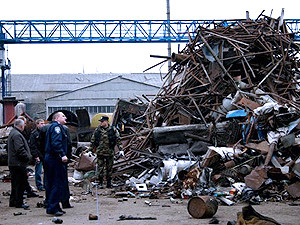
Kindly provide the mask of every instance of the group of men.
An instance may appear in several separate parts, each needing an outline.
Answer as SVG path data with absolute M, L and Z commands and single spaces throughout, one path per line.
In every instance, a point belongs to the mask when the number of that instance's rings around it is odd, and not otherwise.
M 27 178 L 26 168 L 32 157 L 35 161 L 35 177 L 37 189 L 41 191 L 46 190 L 45 197 L 46 213 L 61 217 L 65 212 L 61 208 L 71 208 L 69 201 L 70 193 L 68 184 L 67 165 L 71 155 L 72 148 L 70 134 L 66 124 L 66 117 L 62 112 L 58 112 L 53 115 L 52 120 L 49 124 L 45 125 L 44 120 L 40 119 L 36 120 L 36 129 L 31 132 L 29 141 L 24 137 L 25 121 L 19 118 L 15 120 L 14 127 L 10 133 L 8 139 L 8 164 L 11 176 L 11 193 L 9 207 L 26 208 L 30 207 L 23 202 L 24 191 L 29 184 Z M 119 134 L 116 128 L 110 125 L 108 116 L 102 116 L 100 120 L 100 124 L 93 133 L 91 140 L 91 145 L 90 150 L 97 154 L 98 164 L 98 168 L 96 172 L 100 187 L 103 188 L 104 169 L 106 166 L 106 174 L 107 188 L 112 187 L 112 172 L 114 157 L 114 150 L 115 146 L 119 146 L 119 155 L 124 155 L 119 140 Z M 44 185 L 41 178 L 42 167 L 44 170 Z
M 14 127 L 11 131 L 8 137 L 8 164 L 11 176 L 11 192 L 9 206 L 26 209 L 30 206 L 23 202 L 23 197 L 25 189 L 28 184 L 26 168 L 33 156 L 36 165 L 35 170 L 36 183 L 37 187 L 40 191 L 46 190 L 45 197 L 46 214 L 52 214 L 59 217 L 65 213 L 60 206 L 60 202 L 63 208 L 71 208 L 69 201 L 70 194 L 68 184 L 67 167 L 68 159 L 67 155 L 71 154 L 71 142 L 69 132 L 66 126 L 66 117 L 62 112 L 58 112 L 53 115 L 51 123 L 46 125 L 42 119 L 36 120 L 36 129 L 32 131 L 29 140 L 25 138 L 24 132 L 26 123 L 22 118 L 17 118 L 14 123 Z M 44 169 L 44 186 L 41 180 L 41 174 L 42 166 Z

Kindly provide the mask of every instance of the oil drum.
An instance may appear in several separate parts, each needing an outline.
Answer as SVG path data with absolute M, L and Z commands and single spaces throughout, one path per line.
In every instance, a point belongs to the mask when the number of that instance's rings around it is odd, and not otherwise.
M 195 197 L 194 197 L 189 200 L 187 208 L 190 215 L 195 218 L 211 218 L 217 211 L 218 207 L 218 203 L 216 199 L 214 197 L 210 196 L 197 196 Z

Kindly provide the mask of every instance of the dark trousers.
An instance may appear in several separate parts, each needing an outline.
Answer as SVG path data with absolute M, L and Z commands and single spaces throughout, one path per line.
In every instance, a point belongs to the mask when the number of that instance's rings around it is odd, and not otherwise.
M 62 163 L 60 158 L 52 157 L 46 157 L 44 163 L 45 163 L 46 181 L 47 181 L 45 186 L 46 190 L 46 197 L 47 213 L 55 213 L 61 210 L 59 203 L 63 200 L 66 195 L 67 190 L 66 189 L 67 185 L 66 182 L 67 180 L 65 176 L 66 176 L 66 165 Z
M 26 167 L 16 166 L 9 166 L 9 168 L 11 176 L 11 193 L 10 197 L 9 206 L 14 207 L 21 207 L 23 203 L 23 197 L 27 181 L 27 178 Z
M 48 196 L 47 195 L 48 193 L 46 189 L 47 187 L 47 168 L 45 164 L 45 162 L 43 162 L 44 177 L 44 187 L 46 191 L 45 192 L 45 202 L 47 206 L 47 202 Z
M 67 208 L 70 207 L 70 203 L 69 200 L 70 196 L 70 192 L 68 182 L 67 165 L 66 167 L 65 174 L 65 183 L 67 184 L 66 191 L 65 191 L 61 201 L 62 205 L 63 208 Z M 46 168 L 47 168 L 43 162 L 44 178 L 44 186 L 46 190 L 47 188 L 47 172 Z M 48 192 L 47 190 L 45 193 L 45 203 L 47 207 Z
M 68 181 L 68 166 L 66 165 L 65 175 L 65 179 L 66 189 L 62 198 L 62 202 L 61 200 L 62 206 L 63 208 L 67 208 L 70 207 L 70 201 L 69 203 L 70 193 Z
M 27 193 L 28 194 L 26 195 L 31 194 L 33 193 L 33 189 L 32 189 L 28 180 L 27 171 L 26 172 L 26 177 L 27 177 L 25 185 L 25 190 Z
M 98 166 L 98 171 L 97 171 L 100 182 L 103 181 L 104 173 L 104 169 L 106 166 L 106 178 L 107 180 L 111 180 L 112 174 L 112 170 L 113 166 L 114 158 L 113 156 L 108 156 L 98 155 L 98 162 L 97 160 Z

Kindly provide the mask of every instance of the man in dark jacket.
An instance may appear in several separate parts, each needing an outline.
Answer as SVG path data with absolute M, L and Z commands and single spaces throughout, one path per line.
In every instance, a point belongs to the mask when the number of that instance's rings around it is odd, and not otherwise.
M 46 173 L 46 178 L 47 182 L 46 186 L 47 206 L 46 210 L 47 214 L 53 214 L 56 216 L 60 216 L 64 213 L 60 207 L 59 203 L 64 200 L 64 196 L 66 196 L 67 188 L 66 169 L 66 164 L 68 160 L 67 155 L 68 138 L 64 127 L 63 126 L 66 122 L 66 117 L 62 112 L 58 112 L 53 115 L 51 124 L 48 129 L 46 135 L 45 158 L 44 160 Z
M 38 119 L 35 121 L 36 125 L 36 129 L 32 131 L 31 136 L 30 134 L 29 144 L 32 156 L 34 158 L 35 162 L 35 181 L 37 189 L 41 191 L 44 191 L 44 186 L 42 182 L 42 176 L 41 178 L 42 172 L 42 171 L 44 156 L 45 153 L 44 146 L 42 146 L 40 141 L 41 129 L 45 124 L 44 120 L 42 119 Z
M 21 132 L 25 139 L 26 139 L 27 143 L 28 143 L 32 129 L 28 127 L 27 120 L 24 116 L 18 116 L 17 119 L 20 119 L 24 121 L 25 125 L 24 130 Z M 25 185 L 25 192 L 28 198 L 31 197 L 37 197 L 40 196 L 36 194 L 33 190 L 29 183 L 28 178 Z
M 23 196 L 27 180 L 26 166 L 27 166 L 31 158 L 30 150 L 27 142 L 21 132 L 24 130 L 25 124 L 23 120 L 17 119 L 14 124 L 14 127 L 11 131 L 8 137 L 8 164 L 11 176 L 11 192 L 9 204 L 10 207 L 23 208 L 27 208 L 30 206 L 23 203 Z
M 66 187 L 66 192 L 65 192 L 61 202 L 62 204 L 62 208 L 66 209 L 67 208 L 73 208 L 73 206 L 71 205 L 69 200 L 70 196 L 70 192 L 68 183 L 67 164 L 66 165 L 66 171 L 65 177 L 66 181 L 65 182 L 67 186 Z M 46 141 L 46 135 L 48 130 L 51 125 L 51 123 L 49 124 L 44 125 L 46 126 L 41 127 L 40 131 L 39 142 L 45 151 Z M 72 142 L 69 129 L 66 125 L 62 126 L 64 127 L 68 138 L 68 143 L 67 152 L 66 156 L 67 156 L 69 160 L 71 158 L 72 150 Z M 45 166 L 45 164 L 43 164 L 44 168 L 44 185 L 46 188 L 47 182 L 47 178 L 46 174 L 47 172 Z M 47 194 L 48 194 L 46 191 L 46 195 L 45 204 L 47 204 L 47 200 L 48 198 Z M 45 152 L 43 153 L 45 156 Z

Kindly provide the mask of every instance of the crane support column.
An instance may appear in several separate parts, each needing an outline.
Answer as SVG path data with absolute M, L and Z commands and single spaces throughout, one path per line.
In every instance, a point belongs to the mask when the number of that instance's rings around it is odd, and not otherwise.
M 5 51 L 4 44 L 0 44 L 0 59 L 1 75 L 2 92 L 2 99 L 3 103 L 2 108 L 3 119 L 2 121 L 4 125 L 5 117 L 5 109 L 4 104 L 5 88 L 5 68 L 4 70 L 5 64 Z
M 2 96 L 1 103 L 3 104 L 2 109 L 3 119 L 2 121 L 4 125 L 5 121 L 5 107 L 6 103 L 5 102 L 6 90 L 5 86 L 6 82 L 5 75 L 5 71 L 10 69 L 10 61 L 7 65 L 6 63 L 5 56 L 5 49 L 4 44 L 0 43 L 0 58 L 1 76 L 1 82 L 2 92 L 1 90 Z

